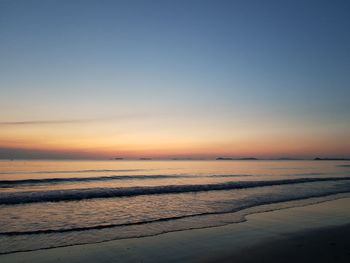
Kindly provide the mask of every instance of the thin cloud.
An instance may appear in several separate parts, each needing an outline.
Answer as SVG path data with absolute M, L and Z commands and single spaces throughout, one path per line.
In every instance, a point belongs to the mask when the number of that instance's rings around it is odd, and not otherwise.
M 88 119 L 84 119 L 78 120 L 80 119 L 75 119 L 73 120 L 48 120 L 30 121 L 16 121 L 10 122 L 12 121 L 6 122 L 0 122 L 0 125 L 40 125 L 60 124 L 73 123 L 82 123 L 95 121 L 96 120 Z
M 143 114 L 126 114 L 124 115 L 115 116 L 107 118 L 85 119 L 77 119 L 55 120 L 40 120 L 18 121 L 10 121 L 0 122 L 0 126 L 9 126 L 40 125 L 46 125 L 67 124 L 84 123 L 95 122 L 106 121 L 121 120 L 134 119 L 143 118 L 147 116 Z

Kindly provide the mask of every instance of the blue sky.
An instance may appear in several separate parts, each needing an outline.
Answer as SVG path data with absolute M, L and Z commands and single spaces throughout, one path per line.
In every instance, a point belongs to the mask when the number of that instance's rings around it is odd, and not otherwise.
M 0 3 L 0 111 L 0 123 L 14 122 L 90 120 L 103 120 L 95 122 L 96 131 L 113 129 L 117 132 L 144 129 L 154 137 L 187 138 L 184 142 L 195 141 L 196 133 L 203 137 L 195 146 L 210 142 L 210 146 L 227 143 L 238 142 L 241 137 L 235 135 L 236 131 L 246 134 L 244 140 L 258 140 L 259 132 L 271 139 L 279 128 L 279 135 L 300 144 L 299 133 L 305 132 L 306 140 L 314 135 L 318 138 L 317 143 L 324 141 L 328 148 L 316 150 L 321 154 L 337 154 L 337 149 L 350 130 L 350 34 L 349 1 L 73 1 L 1 1 Z M 35 140 L 22 134 L 24 129 L 2 124 L 5 131 L 1 136 L 4 141 Z M 55 137 L 38 123 L 29 133 L 45 134 Z M 62 129 L 68 138 L 74 137 L 73 128 L 62 125 L 56 129 Z M 339 150 L 339 155 L 350 154 L 350 150 L 343 149 L 350 144 L 347 140 Z M 171 152 L 164 139 L 162 147 L 152 150 Z M 137 141 L 148 140 L 141 134 L 135 135 Z M 89 134 L 91 140 L 99 141 L 97 137 Z M 3 147 L 12 147 L 11 143 L 2 143 Z M 225 150 L 224 153 L 241 154 L 234 151 Z M 288 147 L 283 151 L 270 154 L 288 153 Z M 303 151 L 296 151 L 294 155 L 302 155 Z M 20 142 L 12 146 L 21 148 Z

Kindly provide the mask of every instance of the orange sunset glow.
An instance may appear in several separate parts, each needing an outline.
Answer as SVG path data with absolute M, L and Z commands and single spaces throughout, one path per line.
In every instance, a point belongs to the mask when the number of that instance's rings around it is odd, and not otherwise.
M 0 0 L 0 263 L 168 263 L 331 263 L 349 263 L 350 257 L 350 1 L 333 0 L 27 0 Z

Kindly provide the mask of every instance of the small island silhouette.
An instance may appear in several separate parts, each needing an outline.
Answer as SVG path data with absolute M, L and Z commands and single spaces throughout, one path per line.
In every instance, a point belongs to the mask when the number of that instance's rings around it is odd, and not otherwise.
M 238 158 L 224 157 L 219 157 L 215 159 L 218 160 L 258 160 L 257 158 L 251 157 Z
M 313 159 L 316 161 L 350 161 L 350 158 L 323 158 L 317 157 Z

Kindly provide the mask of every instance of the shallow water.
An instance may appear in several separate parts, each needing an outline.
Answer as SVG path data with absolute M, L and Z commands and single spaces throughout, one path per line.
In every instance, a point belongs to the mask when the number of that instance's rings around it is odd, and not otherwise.
M 242 220 L 242 211 L 263 205 L 275 204 L 274 209 L 282 207 L 284 202 L 296 200 L 301 203 L 313 197 L 327 198 L 331 195 L 350 192 L 350 170 L 349 163 L 344 161 L 0 161 L 0 253 L 105 241 L 107 240 L 158 234 L 165 232 L 220 225 Z

